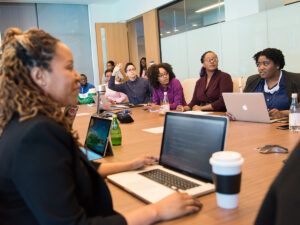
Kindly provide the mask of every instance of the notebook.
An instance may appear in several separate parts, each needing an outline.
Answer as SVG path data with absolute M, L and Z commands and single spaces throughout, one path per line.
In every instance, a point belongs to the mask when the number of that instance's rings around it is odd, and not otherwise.
M 171 112 L 167 112 L 165 118 L 164 128 L 159 161 L 159 165 L 149 166 L 142 170 L 138 170 L 120 173 L 108 176 L 108 180 L 144 201 L 148 203 L 153 203 L 158 201 L 168 195 L 177 191 L 188 193 L 195 196 L 203 195 L 214 191 L 215 187 L 212 183 L 211 167 L 209 163 L 209 159 L 213 153 L 224 149 L 226 138 L 228 119 L 225 117 L 196 115 Z
M 236 120 L 252 122 L 269 123 L 273 122 L 270 118 L 268 112 L 263 93 L 223 93 L 223 97 L 227 110 L 227 112 L 233 115 L 236 119 Z
M 83 150 L 82 148 L 83 153 L 87 155 L 88 159 L 92 160 L 97 158 L 97 155 L 101 158 L 108 155 L 113 155 L 112 149 L 109 138 L 110 136 L 110 130 L 112 122 L 112 120 L 111 119 L 96 117 L 98 116 L 91 116 L 84 146 Z

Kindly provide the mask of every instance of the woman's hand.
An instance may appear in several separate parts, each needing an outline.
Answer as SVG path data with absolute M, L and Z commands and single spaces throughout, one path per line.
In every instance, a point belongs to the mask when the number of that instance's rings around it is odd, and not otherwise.
M 180 105 L 179 104 L 176 108 L 176 112 L 177 111 L 183 112 L 184 110 L 184 106 Z
M 129 166 L 128 170 L 133 170 L 143 168 L 143 167 L 153 165 L 158 164 L 158 158 L 153 156 L 142 156 L 140 157 L 139 157 L 130 161 L 129 162 Z
M 122 67 L 122 63 L 118 63 L 114 68 L 112 75 L 113 76 L 114 76 L 120 71 Z
M 176 107 L 176 111 L 182 112 L 191 110 L 189 106 L 185 106 L 179 105 Z
M 158 221 L 162 220 L 167 220 L 172 219 L 183 216 L 187 214 L 198 212 L 202 207 L 202 203 L 198 200 L 192 196 L 185 193 L 176 192 L 176 193 L 169 195 L 153 205 L 155 208 L 157 212 L 157 217 Z
M 202 204 L 197 199 L 190 195 L 183 193 L 176 192 L 164 198 L 156 203 L 149 205 L 147 205 L 124 215 L 125 218 L 128 224 L 132 225 L 143 224 L 152 224 L 161 221 L 168 220 L 180 217 L 189 214 L 198 212 L 202 208 Z
M 277 109 L 273 108 L 275 109 L 271 109 L 269 112 L 269 116 L 273 119 L 279 119 L 284 117 L 288 117 L 289 113 L 289 110 L 285 110 L 281 111 Z
M 233 115 L 228 112 L 226 112 L 226 116 L 230 119 L 229 120 L 235 121 L 233 120 L 237 120 L 236 119 Z
M 202 107 L 197 105 L 194 105 L 192 108 L 193 111 L 201 111 L 202 109 Z

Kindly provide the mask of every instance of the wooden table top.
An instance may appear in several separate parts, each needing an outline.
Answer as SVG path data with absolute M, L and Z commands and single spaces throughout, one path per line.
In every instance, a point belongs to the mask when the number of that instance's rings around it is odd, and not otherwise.
M 198 198 L 203 204 L 202 210 L 198 213 L 174 220 L 161 223 L 162 224 L 206 224 L 204 225 L 235 224 L 253 224 L 263 199 L 270 185 L 282 167 L 284 162 L 281 162 L 291 154 L 261 154 L 254 149 L 269 144 L 277 144 L 292 150 L 300 139 L 299 133 L 288 130 L 277 130 L 278 123 L 270 124 L 266 124 L 234 121 L 230 121 L 229 124 L 225 150 L 235 151 L 241 153 L 245 161 L 242 167 L 242 178 L 241 191 L 239 195 L 239 204 L 238 208 L 229 210 L 218 208 L 216 201 L 216 194 L 212 193 Z M 162 126 L 164 122 L 164 116 L 142 110 L 142 108 L 132 108 L 134 123 L 128 124 L 120 124 L 122 135 L 122 146 L 113 146 L 114 156 L 108 157 L 100 160 L 103 162 L 109 162 L 126 161 L 145 154 L 159 156 L 162 134 L 155 134 L 143 131 L 142 129 L 152 128 Z M 107 182 L 112 195 L 115 210 L 124 213 L 145 205 L 146 204 L 112 184 Z M 81 105 L 74 122 L 74 129 L 78 131 L 80 142 L 84 142 L 91 114 L 96 111 L 95 107 L 90 107 L 86 105 Z

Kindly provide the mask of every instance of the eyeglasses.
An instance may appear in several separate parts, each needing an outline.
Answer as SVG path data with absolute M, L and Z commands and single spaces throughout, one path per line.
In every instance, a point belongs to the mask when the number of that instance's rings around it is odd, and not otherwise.
M 131 69 L 127 69 L 127 72 L 135 71 L 136 69 L 137 68 L 133 68 Z
M 170 75 L 167 73 L 160 73 L 162 74 L 158 74 L 158 75 L 159 78 Z
M 256 64 L 258 68 L 259 67 L 262 65 L 267 66 L 270 64 L 270 61 L 262 61 L 264 62 L 259 62 Z
M 218 62 L 218 58 L 207 58 L 203 60 L 206 62 Z

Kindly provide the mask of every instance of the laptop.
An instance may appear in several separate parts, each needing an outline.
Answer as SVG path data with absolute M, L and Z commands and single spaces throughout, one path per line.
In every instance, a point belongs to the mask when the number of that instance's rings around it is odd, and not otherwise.
M 153 203 L 158 201 L 170 194 L 178 191 L 185 192 L 194 196 L 198 196 L 213 192 L 215 188 L 212 182 L 212 171 L 209 163 L 209 159 L 213 153 L 224 149 L 226 138 L 228 120 L 227 117 L 215 116 L 204 116 L 187 114 L 172 112 L 167 112 L 165 118 L 164 128 L 159 161 L 158 165 L 150 166 L 144 169 L 120 173 L 108 176 L 109 181 L 118 186 L 142 200 L 148 203 Z
M 86 155 L 89 160 L 92 160 L 104 157 L 108 155 L 113 155 L 111 144 L 109 140 L 110 138 L 110 130 L 112 122 L 112 120 L 111 119 L 103 118 L 95 116 L 91 116 L 88 129 L 84 146 L 84 148 L 82 148 L 82 152 Z
M 252 122 L 269 123 L 274 122 L 270 119 L 265 101 L 265 98 L 263 93 L 223 93 L 223 97 L 227 110 L 227 112 L 233 115 L 236 119 L 236 120 Z

